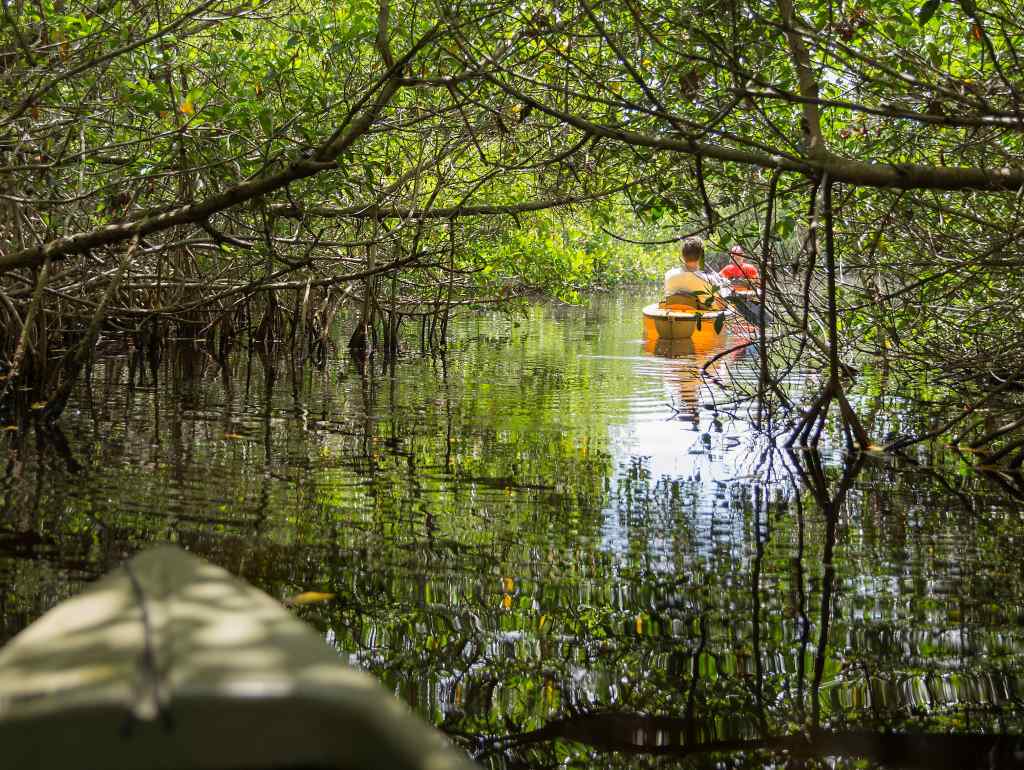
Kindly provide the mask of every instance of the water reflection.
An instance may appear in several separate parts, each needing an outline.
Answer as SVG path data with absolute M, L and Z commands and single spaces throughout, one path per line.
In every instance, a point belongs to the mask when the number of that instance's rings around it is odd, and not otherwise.
M 760 434 L 735 394 L 756 377 L 745 330 L 736 323 L 699 350 L 646 350 L 639 312 L 644 298 L 617 295 L 584 309 L 534 308 L 518 327 L 494 316 L 465 319 L 446 359 L 408 357 L 390 373 L 339 357 L 320 369 L 297 370 L 269 355 L 179 359 L 201 377 L 186 387 L 165 367 L 141 386 L 126 360 L 103 360 L 62 421 L 63 435 L 6 430 L 0 533 L 0 638 L 7 638 L 80 585 L 151 542 L 178 542 L 283 598 L 307 589 L 335 593 L 336 602 L 296 609 L 357 665 L 367 668 L 484 763 L 493 767 L 620 766 L 726 763 L 729 767 L 820 766 L 818 754 L 840 756 L 829 766 L 906 765 L 906 757 L 993 757 L 994 766 L 1012 766 L 1019 744 L 992 736 L 1020 734 L 1024 576 L 1018 507 L 1000 486 L 964 471 L 937 449 L 925 469 L 887 459 L 848 462 L 828 444 L 820 454 L 779 452 Z M 915 743 L 889 735 L 921 732 L 954 736 Z

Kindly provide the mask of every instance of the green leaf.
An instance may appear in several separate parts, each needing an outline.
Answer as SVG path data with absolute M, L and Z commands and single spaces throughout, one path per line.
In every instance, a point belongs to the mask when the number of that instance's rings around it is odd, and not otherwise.
M 794 217 L 788 216 L 776 221 L 775 228 L 778 237 L 785 239 L 789 237 L 794 232 L 796 223 Z
M 933 17 L 941 4 L 942 0 L 927 0 L 921 7 L 918 14 L 918 19 L 919 25 L 923 26 L 927 24 Z
M 724 326 L 725 320 L 725 314 L 721 312 L 716 319 L 714 325 L 714 329 L 716 334 L 721 333 Z
M 273 134 L 272 113 L 267 109 L 262 109 L 257 116 L 257 119 L 266 136 L 269 138 Z
M 700 331 L 702 327 L 702 314 L 697 313 L 695 318 L 696 324 L 696 331 Z

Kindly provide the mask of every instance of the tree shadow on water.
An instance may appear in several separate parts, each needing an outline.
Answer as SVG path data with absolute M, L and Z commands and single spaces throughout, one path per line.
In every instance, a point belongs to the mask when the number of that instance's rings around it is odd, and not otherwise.
M 650 711 L 637 711 L 638 699 L 589 707 L 578 698 L 542 723 L 489 736 L 451 730 L 485 764 L 530 767 L 553 766 L 568 756 L 593 762 L 598 752 L 607 767 L 659 766 L 802 767 L 842 766 L 900 768 L 1024 768 L 1024 741 L 1017 735 L 987 726 L 972 728 L 969 718 L 954 729 L 921 715 L 923 696 L 936 714 L 947 708 L 968 713 L 974 692 L 990 687 L 1016 696 L 1013 671 L 959 671 L 953 681 L 939 673 L 915 672 L 911 663 L 897 667 L 896 678 L 851 664 L 850 645 L 871 645 L 871 625 L 852 623 L 844 588 L 857 566 L 844 553 L 853 490 L 871 458 L 852 454 L 838 467 L 826 465 L 818 451 L 784 452 L 774 466 L 785 469 L 791 480 L 788 495 L 771 496 L 757 487 L 748 503 L 748 602 L 701 592 L 702 582 L 691 576 L 676 578 L 677 589 L 691 599 L 676 598 L 673 605 L 688 612 L 688 636 L 666 641 L 681 652 L 645 657 L 656 667 L 665 659 L 672 671 L 649 670 L 638 678 L 676 684 L 682 697 L 649 699 Z M 792 604 L 796 607 L 792 620 L 772 614 L 782 587 L 760 574 L 773 555 L 767 547 L 784 534 L 789 538 Z M 893 623 L 890 656 L 928 642 L 918 629 Z M 722 654 L 723 639 L 733 639 L 733 653 Z M 741 607 L 752 612 L 745 621 Z

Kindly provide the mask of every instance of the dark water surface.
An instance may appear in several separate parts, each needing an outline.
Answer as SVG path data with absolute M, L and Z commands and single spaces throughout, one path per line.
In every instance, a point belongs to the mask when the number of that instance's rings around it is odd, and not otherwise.
M 1012 767 L 1024 765 L 1024 680 L 1024 533 L 1020 508 L 996 480 L 974 476 L 940 456 L 918 455 L 924 468 L 886 458 L 849 463 L 838 453 L 773 453 L 736 395 L 753 381 L 756 353 L 732 352 L 711 366 L 712 382 L 698 388 L 696 370 L 749 332 L 737 325 L 715 342 L 672 358 L 651 355 L 641 338 L 640 295 L 601 296 L 588 308 L 537 306 L 515 324 L 497 315 L 476 315 L 458 323 L 447 359 L 406 355 L 391 375 L 365 376 L 344 356 L 295 378 L 283 361 L 268 380 L 266 367 L 241 355 L 228 374 L 210 362 L 197 383 L 128 388 L 125 358 L 101 360 L 61 422 L 62 434 L 2 432 L 6 466 L 0 489 L 0 642 L 83 585 L 154 542 L 177 542 L 284 599 L 308 590 L 336 593 L 334 600 L 295 609 L 356 665 L 366 668 L 489 767 Z M 897 397 L 860 400 L 877 433 L 909 419 Z

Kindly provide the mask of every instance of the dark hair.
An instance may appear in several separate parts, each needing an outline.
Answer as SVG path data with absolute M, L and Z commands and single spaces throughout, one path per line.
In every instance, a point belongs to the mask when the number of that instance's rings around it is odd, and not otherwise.
M 681 251 L 683 259 L 691 261 L 700 259 L 704 253 L 704 244 L 701 238 L 693 236 L 685 239 L 682 243 Z

